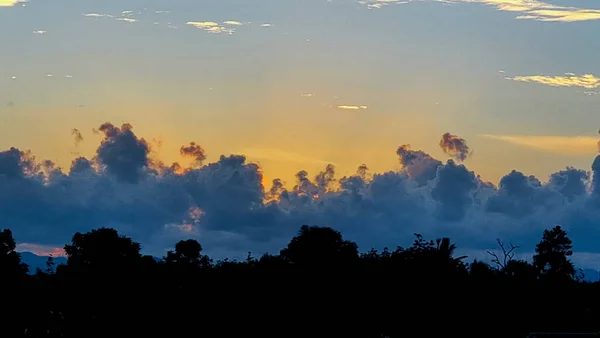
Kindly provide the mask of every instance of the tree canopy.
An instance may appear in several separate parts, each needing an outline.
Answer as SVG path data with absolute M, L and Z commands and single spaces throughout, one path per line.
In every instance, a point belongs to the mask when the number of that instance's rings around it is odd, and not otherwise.
M 203 246 L 195 239 L 181 240 L 161 259 L 141 255 L 141 245 L 113 229 L 103 228 L 76 234 L 64 248 L 68 264 L 56 267 L 50 257 L 46 269 L 29 276 L 17 252 L 15 241 L 10 230 L 0 232 L 0 274 L 19 282 L 4 289 L 4 300 L 9 299 L 8 293 L 14 294 L 15 300 L 5 307 L 6 320 L 0 328 L 1 337 L 103 337 L 112 335 L 135 336 L 184 336 L 189 335 L 231 337 L 250 336 L 273 337 L 354 337 L 361 338 L 402 337 L 419 335 L 477 337 L 481 336 L 524 337 L 529 331 L 600 331 L 600 304 L 593 298 L 600 293 L 600 283 L 581 283 L 576 280 L 576 270 L 569 258 L 572 254 L 572 244 L 565 230 L 559 226 L 544 231 L 531 262 L 514 257 L 518 247 L 498 240 L 499 252 L 490 251 L 488 262 L 456 255 L 456 246 L 449 237 L 429 240 L 417 233 L 411 246 L 359 252 L 357 244 L 344 238 L 340 232 L 331 228 L 304 225 L 278 255 L 266 254 L 256 259 L 250 252 L 245 260 L 213 260 L 203 253 Z

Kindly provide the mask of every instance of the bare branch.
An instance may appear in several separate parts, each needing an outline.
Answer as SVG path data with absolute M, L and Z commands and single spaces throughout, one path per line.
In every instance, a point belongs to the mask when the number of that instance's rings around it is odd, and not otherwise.
M 486 251 L 489 255 L 493 257 L 492 259 L 492 263 L 498 266 L 500 270 L 505 269 L 508 263 L 514 259 L 515 253 L 514 251 L 520 247 L 516 246 L 509 242 L 510 248 L 508 249 L 505 247 L 503 242 L 499 239 L 496 240 L 502 252 L 502 259 L 495 253 L 490 251 Z

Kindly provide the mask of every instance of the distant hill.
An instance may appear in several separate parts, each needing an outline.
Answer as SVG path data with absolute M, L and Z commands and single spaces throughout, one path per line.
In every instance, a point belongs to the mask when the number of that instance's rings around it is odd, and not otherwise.
M 29 273 L 34 274 L 37 268 L 44 270 L 46 269 L 46 262 L 49 256 L 40 256 L 30 252 L 20 252 L 21 257 L 23 262 L 29 266 Z M 592 269 L 583 269 L 583 277 L 582 281 L 589 282 L 596 282 L 600 281 L 600 271 Z M 55 257 L 54 260 L 57 266 L 61 264 L 66 264 L 68 260 L 64 257 Z M 152 257 L 158 262 L 162 261 L 162 258 L 156 257 Z
M 22 262 L 28 265 L 30 274 L 34 274 L 39 267 L 41 270 L 46 270 L 46 262 L 49 256 L 40 256 L 30 252 L 20 252 Z M 64 257 L 54 257 L 54 261 L 57 266 L 61 264 L 66 264 L 68 260 Z
M 42 256 L 29 252 L 19 252 L 22 262 L 28 265 L 30 274 L 35 274 L 37 267 L 45 271 L 47 267 L 46 268 L 46 263 L 49 256 Z M 54 261 L 56 266 L 67 263 L 67 259 L 64 257 L 54 257 Z M 161 262 L 162 258 L 154 256 L 153 257 L 157 262 Z

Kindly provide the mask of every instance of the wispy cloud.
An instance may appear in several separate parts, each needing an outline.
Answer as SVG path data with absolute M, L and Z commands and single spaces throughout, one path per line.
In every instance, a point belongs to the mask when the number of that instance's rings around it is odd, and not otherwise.
M 124 17 L 120 17 L 122 18 L 116 18 L 116 20 L 121 21 L 132 23 L 137 22 L 138 20 L 134 18 Z
M 241 153 L 245 154 L 248 158 L 255 159 L 259 159 L 277 161 L 291 162 L 303 164 L 315 164 L 319 165 L 324 164 L 334 164 L 330 161 L 327 161 L 320 159 L 313 158 L 299 154 L 277 149 L 263 148 L 247 148 L 249 149 L 244 149 Z
M 25 0 L 0 0 L 0 7 L 11 7 L 19 3 L 28 2 Z
M 229 20 L 231 21 L 224 21 L 223 23 L 224 25 L 239 26 L 243 25 L 243 23 L 237 21 L 233 21 Z
M 572 73 L 568 73 L 562 76 L 548 76 L 540 75 L 507 77 L 506 79 L 517 81 L 537 83 L 550 86 L 561 87 L 580 87 L 588 89 L 594 89 L 600 87 L 600 78 L 597 77 L 591 74 L 586 74 L 579 76 Z
M 33 33 L 39 35 L 43 35 L 47 33 L 47 31 L 43 30 L 37 30 L 33 31 Z
M 84 13 L 83 16 L 88 17 L 101 18 L 106 17 L 110 18 L 114 18 L 114 16 L 109 14 L 93 13 Z
M 410 0 L 409 1 L 405 0 L 362 0 L 358 3 L 369 6 L 367 7 L 370 8 L 381 8 L 386 5 L 395 4 L 405 4 L 410 2 Z
M 556 5 L 537 0 L 429 0 L 431 2 L 438 2 L 447 4 L 460 3 L 470 3 L 483 4 L 492 6 L 501 11 L 522 13 L 515 18 L 517 19 L 526 19 L 550 22 L 572 22 L 592 20 L 600 20 L 600 9 L 594 9 Z M 366 5 L 370 8 L 381 8 L 385 5 L 413 2 L 428 1 L 428 0 L 406 0 L 402 1 L 396 0 L 360 0 L 359 3 Z
M 185 24 L 187 24 L 206 31 L 210 33 L 218 33 L 233 34 L 235 31 L 235 29 L 229 26 L 240 26 L 243 24 L 237 21 L 233 21 L 229 20 L 231 21 L 226 21 L 221 24 L 217 23 L 218 22 L 206 21 L 202 22 L 198 21 L 190 21 Z
M 598 137 L 576 136 L 528 136 L 506 135 L 500 135 L 482 134 L 478 136 L 510 143 L 516 145 L 544 151 L 556 153 L 563 155 L 570 155 L 575 156 L 596 154 L 598 150 Z
M 355 105 L 341 105 L 337 106 L 338 109 L 347 110 L 360 110 L 367 109 L 368 107 L 363 105 L 359 106 Z

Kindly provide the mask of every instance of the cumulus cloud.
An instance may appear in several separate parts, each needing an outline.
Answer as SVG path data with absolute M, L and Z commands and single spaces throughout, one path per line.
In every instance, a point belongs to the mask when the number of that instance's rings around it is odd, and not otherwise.
M 529 82 L 558 87 L 579 87 L 589 89 L 600 88 L 600 78 L 597 77 L 591 74 L 586 74 L 579 76 L 572 73 L 568 73 L 563 76 L 544 76 L 542 75 L 509 77 L 506 79 L 523 82 Z
M 456 160 L 461 162 L 466 160 L 471 154 L 469 147 L 467 144 L 466 140 L 455 135 L 448 133 L 443 134 L 439 144 L 442 150 L 447 154 Z
M 198 144 L 192 143 L 181 148 L 180 153 L 195 160 L 189 168 L 177 163 L 166 165 L 152 158 L 151 145 L 135 133 L 129 123 L 118 126 L 107 123 L 97 128 L 104 136 L 92 158 L 78 157 L 67 170 L 35 157 L 31 152 L 14 148 L 0 152 L 0 225 L 12 228 L 18 242 L 57 247 L 69 241 L 72 233 L 105 226 L 113 227 L 141 242 L 147 253 L 161 254 L 178 239 L 197 238 L 210 254 L 218 258 L 226 255 L 242 257 L 250 250 L 256 254 L 279 251 L 302 224 L 333 226 L 364 249 L 410 244 L 414 231 L 429 237 L 450 236 L 463 250 L 485 250 L 495 247 L 495 238 L 509 240 L 527 250 L 531 250 L 545 228 L 560 224 L 567 228 L 578 252 L 598 252 L 596 240 L 600 232 L 600 155 L 593 162 L 590 171 L 568 167 L 551 175 L 545 184 L 539 178 L 514 170 L 504 176 L 497 186 L 482 180 L 477 174 L 453 160 L 443 162 L 422 151 L 403 144 L 395 151 L 402 169 L 378 173 L 371 172 L 366 165 L 359 166 L 354 174 L 339 176 L 333 164 L 324 164 L 321 172 L 311 174 L 306 171 L 298 171 L 294 184 L 286 185 L 279 178 L 264 186 L 262 171 L 258 164 L 249 162 L 244 155 L 223 155 L 211 163 L 204 163 L 207 154 Z
M 495 7 L 497 10 L 520 13 L 516 18 L 550 22 L 574 22 L 600 19 L 600 9 L 595 9 L 556 5 L 547 2 L 536 0 L 428 0 L 431 2 L 438 2 L 446 4 L 465 3 L 474 4 L 482 4 Z M 426 0 L 360 0 L 358 2 L 371 8 L 380 8 L 390 4 L 403 4 L 413 2 L 428 1 Z

